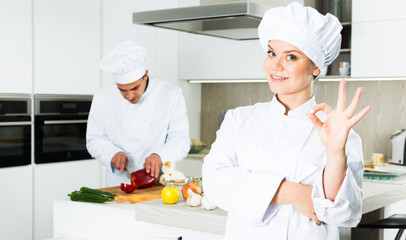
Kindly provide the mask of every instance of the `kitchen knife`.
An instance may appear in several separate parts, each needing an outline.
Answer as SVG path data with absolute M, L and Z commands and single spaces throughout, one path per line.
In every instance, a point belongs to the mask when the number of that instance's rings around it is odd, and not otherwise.
M 124 172 L 127 178 L 131 181 L 131 173 L 127 170 L 129 169 L 125 169 Z

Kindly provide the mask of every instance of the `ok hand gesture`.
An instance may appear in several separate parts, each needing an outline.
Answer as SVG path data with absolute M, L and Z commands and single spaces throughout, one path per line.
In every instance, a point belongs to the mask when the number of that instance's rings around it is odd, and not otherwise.
M 334 111 L 331 107 L 324 103 L 315 106 L 307 116 L 314 124 L 319 134 L 321 141 L 324 145 L 328 153 L 339 154 L 343 153 L 350 129 L 362 119 L 371 108 L 370 106 L 365 107 L 357 114 L 353 116 L 358 105 L 362 90 L 362 88 L 358 88 L 355 93 L 351 103 L 346 109 L 346 105 L 345 78 L 340 81 L 339 87 L 337 105 L 336 109 Z M 324 111 L 327 115 L 327 119 L 323 124 L 319 119 L 315 114 L 319 111 Z
M 334 201 L 344 179 L 346 175 L 347 163 L 347 157 L 345 151 L 345 147 L 350 130 L 354 125 L 360 121 L 371 108 L 369 105 L 363 109 L 357 114 L 353 116 L 358 105 L 362 90 L 362 88 L 357 89 L 350 105 L 346 109 L 345 79 L 342 79 L 339 86 L 337 105 L 336 109 L 334 111 L 331 107 L 324 103 L 315 106 L 307 116 L 313 123 L 317 130 L 322 143 L 326 149 L 326 164 L 323 173 L 323 184 L 325 197 L 333 201 Z M 322 111 L 327 114 L 327 119 L 323 124 L 315 114 L 319 111 Z

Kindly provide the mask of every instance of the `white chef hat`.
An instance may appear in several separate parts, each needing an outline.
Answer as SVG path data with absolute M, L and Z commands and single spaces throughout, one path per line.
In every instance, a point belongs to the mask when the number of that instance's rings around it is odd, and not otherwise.
M 267 52 L 269 40 L 279 40 L 287 42 L 293 45 L 299 49 L 316 64 L 320 71 L 324 66 L 328 66 L 338 55 L 340 50 L 341 38 L 340 34 L 342 27 L 338 19 L 329 13 L 324 16 L 314 9 L 310 7 L 305 7 L 297 2 L 293 2 L 285 7 L 272 8 L 266 11 L 262 20 L 258 28 L 259 41 L 263 49 Z
M 146 49 L 131 41 L 126 41 L 119 44 L 101 59 L 100 64 L 100 68 L 104 71 L 112 74 L 116 83 L 121 84 L 127 84 L 138 80 L 144 76 L 146 69 L 145 64 L 147 56 Z

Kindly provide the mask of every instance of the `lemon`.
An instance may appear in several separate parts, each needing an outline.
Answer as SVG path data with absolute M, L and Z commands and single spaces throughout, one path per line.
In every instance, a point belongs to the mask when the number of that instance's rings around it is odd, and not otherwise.
M 164 203 L 169 204 L 173 204 L 177 203 L 180 197 L 180 192 L 178 188 L 174 186 L 168 186 L 164 188 L 163 189 L 161 193 L 161 197 Z

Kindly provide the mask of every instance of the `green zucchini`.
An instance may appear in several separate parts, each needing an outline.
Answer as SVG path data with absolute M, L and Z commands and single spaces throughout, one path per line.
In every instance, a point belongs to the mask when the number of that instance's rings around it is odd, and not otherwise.
M 72 201 L 81 201 L 98 203 L 102 203 L 107 201 L 111 201 L 114 200 L 106 196 L 103 196 L 85 192 L 75 191 L 70 194 L 68 194 L 68 195 Z
M 86 187 L 81 187 L 80 190 L 81 193 L 86 193 L 93 194 L 105 197 L 107 197 L 112 200 L 113 200 L 115 196 L 113 196 L 115 195 L 109 192 L 99 190 Z

